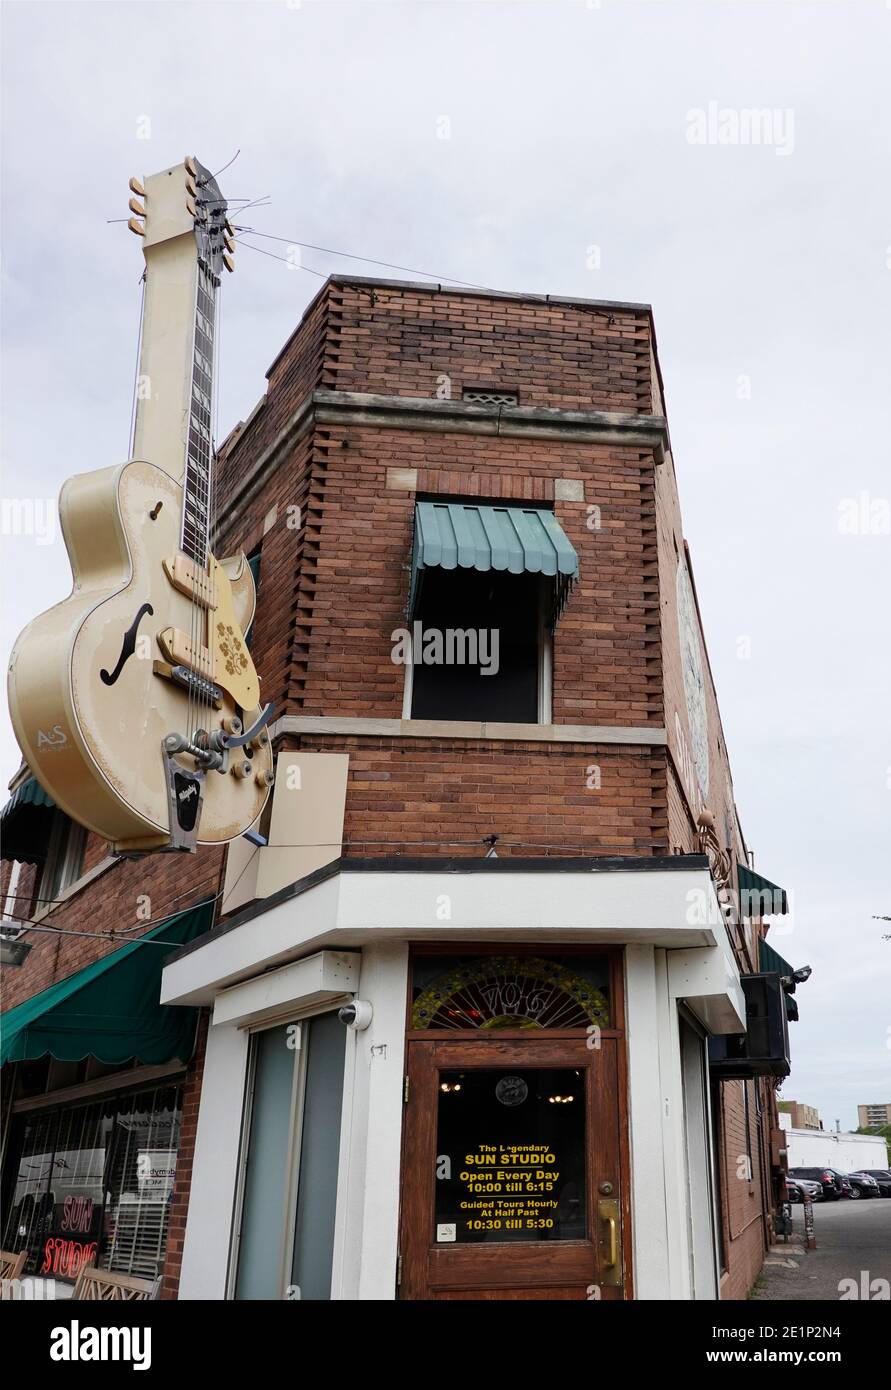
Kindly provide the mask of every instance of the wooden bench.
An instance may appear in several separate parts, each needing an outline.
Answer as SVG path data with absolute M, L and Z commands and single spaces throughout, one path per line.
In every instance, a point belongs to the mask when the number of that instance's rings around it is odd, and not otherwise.
M 85 1266 L 79 1273 L 72 1296 L 73 1300 L 114 1301 L 145 1301 L 157 1299 L 161 1281 L 160 1276 L 152 1281 L 99 1269 L 92 1266 Z
M 28 1256 L 28 1251 L 26 1249 L 16 1253 L 0 1250 L 0 1280 L 15 1280 L 20 1278 Z

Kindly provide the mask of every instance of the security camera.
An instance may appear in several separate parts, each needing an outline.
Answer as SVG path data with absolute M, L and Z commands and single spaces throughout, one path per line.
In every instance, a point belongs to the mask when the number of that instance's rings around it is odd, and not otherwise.
M 366 1030 L 372 1021 L 373 1011 L 371 1003 L 367 1001 L 357 999 L 339 1009 L 338 1016 L 341 1023 L 348 1027 L 358 1031 Z

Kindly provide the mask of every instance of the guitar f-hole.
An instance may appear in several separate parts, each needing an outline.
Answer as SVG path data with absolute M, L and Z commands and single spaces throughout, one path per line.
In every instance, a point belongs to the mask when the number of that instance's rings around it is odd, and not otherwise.
M 135 650 L 138 627 L 142 618 L 146 613 L 153 616 L 153 609 L 150 603 L 144 603 L 139 609 L 123 639 L 121 651 L 114 669 L 110 674 L 106 669 L 100 670 L 100 679 L 108 686 L 114 685 L 118 679 L 125 664 Z

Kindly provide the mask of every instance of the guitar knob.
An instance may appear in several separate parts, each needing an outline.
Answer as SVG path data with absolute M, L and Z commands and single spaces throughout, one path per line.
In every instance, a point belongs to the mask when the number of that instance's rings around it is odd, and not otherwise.
M 262 787 L 271 787 L 275 780 L 274 773 L 270 770 L 259 770 L 256 774 L 255 780 L 257 784 Z
M 251 762 L 246 759 L 236 761 L 231 768 L 233 775 L 240 780 L 251 776 L 253 770 Z
M 269 743 L 269 734 L 263 729 L 255 738 L 251 740 L 251 746 L 256 749 L 266 748 Z
M 221 721 L 222 728 L 228 733 L 237 736 L 241 734 L 243 728 L 242 721 L 236 716 L 224 717 Z

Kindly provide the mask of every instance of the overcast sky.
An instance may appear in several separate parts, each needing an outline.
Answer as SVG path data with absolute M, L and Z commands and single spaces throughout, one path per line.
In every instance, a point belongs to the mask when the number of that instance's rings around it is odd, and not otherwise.
M 792 1033 L 793 1073 L 781 1094 L 818 1106 L 826 1126 L 854 1127 L 857 1102 L 891 1100 L 891 925 L 871 917 L 891 913 L 891 642 L 888 635 L 891 543 L 881 511 L 890 495 L 888 349 L 891 231 L 888 84 L 891 8 L 884 0 L 533 1 L 419 0 L 91 3 L 8 0 L 3 9 L 3 496 L 53 500 L 66 475 L 122 461 L 127 449 L 136 342 L 140 245 L 125 227 L 128 175 L 154 173 L 193 152 L 214 171 L 242 151 L 220 180 L 224 193 L 272 199 L 249 217 L 260 231 L 506 289 L 652 302 L 681 497 L 743 826 L 759 870 L 793 892 L 793 924 L 778 919 L 770 939 L 794 965 L 813 965 Z M 221 432 L 249 411 L 264 389 L 264 372 L 322 281 L 244 248 L 223 290 Z M 3 658 L 26 620 L 67 594 L 70 574 L 60 539 L 4 537 Z M 310 251 L 304 262 L 319 272 L 395 273 Z M 4 782 L 19 760 L 5 721 L 0 752 Z M 775 112 L 769 128 L 745 126 L 748 110 Z

